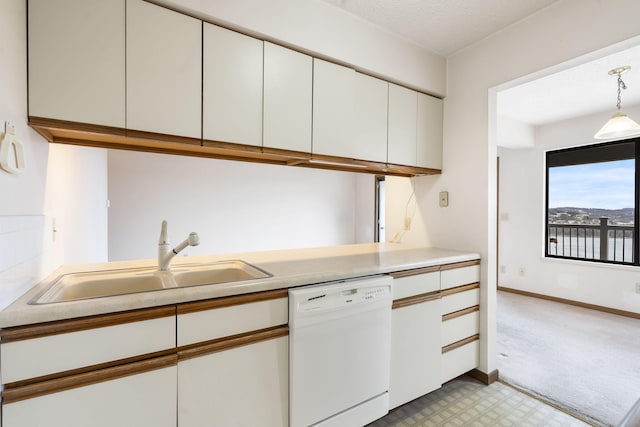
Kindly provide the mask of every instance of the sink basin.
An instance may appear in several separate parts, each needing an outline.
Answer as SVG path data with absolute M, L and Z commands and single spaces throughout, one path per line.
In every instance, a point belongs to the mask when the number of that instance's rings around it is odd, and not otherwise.
M 177 286 L 182 287 L 194 286 L 202 284 L 213 284 L 265 278 L 271 277 L 273 275 L 242 261 L 225 261 L 220 263 L 204 264 L 197 266 L 190 266 L 186 271 L 176 270 L 173 273 L 173 277 Z
M 29 304 L 46 304 L 112 296 L 160 290 L 170 288 L 216 284 L 272 277 L 270 273 L 264 271 L 243 261 L 235 260 L 211 263 L 182 265 L 171 271 L 157 271 L 152 268 L 114 270 L 106 271 L 73 273 L 60 276 L 41 294 L 35 297 Z
M 69 301 L 115 295 L 143 292 L 164 289 L 164 284 L 161 277 L 153 274 L 153 270 L 144 271 L 136 270 L 122 270 L 118 271 L 92 272 L 68 274 L 60 277 L 34 302 L 38 304 Z

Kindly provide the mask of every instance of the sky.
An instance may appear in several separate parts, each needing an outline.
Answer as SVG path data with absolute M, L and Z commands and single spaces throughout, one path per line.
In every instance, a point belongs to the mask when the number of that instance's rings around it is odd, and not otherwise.
M 573 207 L 611 209 L 634 208 L 634 184 L 635 176 L 634 159 L 572 166 L 549 167 L 549 207 Z

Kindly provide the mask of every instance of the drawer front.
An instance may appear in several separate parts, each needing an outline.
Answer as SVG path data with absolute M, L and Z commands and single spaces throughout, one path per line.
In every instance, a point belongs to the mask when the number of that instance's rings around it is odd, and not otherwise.
M 441 289 L 447 289 L 467 284 L 479 282 L 480 278 L 480 265 L 473 265 L 465 267 L 446 270 L 441 271 Z
M 174 348 L 175 344 L 175 315 L 159 318 L 117 325 L 9 342 L 0 345 L 0 366 L 3 384 L 71 370 Z
M 288 298 L 280 298 L 263 301 L 243 304 L 177 315 L 177 345 L 182 346 L 211 340 L 276 326 L 288 324 Z
M 458 293 L 442 297 L 442 315 L 448 314 L 467 308 L 474 306 L 479 305 L 479 298 L 480 294 L 479 289 L 473 289 L 468 291 Z
M 410 276 L 397 278 L 394 279 L 393 292 L 393 300 L 436 291 L 440 290 L 440 271 Z
M 471 313 L 442 322 L 442 347 L 469 337 L 479 333 L 479 312 L 476 311 Z
M 463 346 L 442 354 L 442 367 L 441 371 L 442 375 L 441 380 L 443 384 L 448 381 L 461 375 L 477 367 L 479 363 L 479 341 L 477 340 Z

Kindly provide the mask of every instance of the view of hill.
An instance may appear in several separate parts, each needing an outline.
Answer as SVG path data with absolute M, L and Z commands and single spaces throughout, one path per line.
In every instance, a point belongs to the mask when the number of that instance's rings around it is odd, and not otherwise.
M 605 217 L 609 218 L 609 225 L 633 225 L 635 216 L 634 208 L 612 209 L 587 208 L 567 207 L 549 208 L 549 223 L 560 224 L 600 224 L 600 218 Z

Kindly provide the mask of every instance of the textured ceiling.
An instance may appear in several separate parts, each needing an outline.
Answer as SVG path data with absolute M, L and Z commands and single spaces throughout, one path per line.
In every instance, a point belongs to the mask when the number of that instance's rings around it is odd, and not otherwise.
M 323 0 L 392 32 L 412 41 L 425 48 L 446 57 L 506 27 L 555 2 L 557 0 Z

